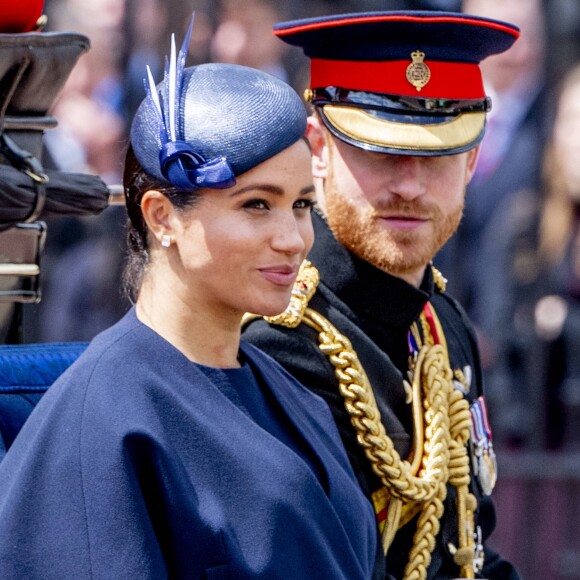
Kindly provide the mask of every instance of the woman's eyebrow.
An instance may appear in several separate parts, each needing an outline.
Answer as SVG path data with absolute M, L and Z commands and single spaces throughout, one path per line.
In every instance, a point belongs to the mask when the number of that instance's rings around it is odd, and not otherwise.
M 263 184 L 259 183 L 257 184 L 251 184 L 243 187 L 233 192 L 232 193 L 232 197 L 242 194 L 248 191 L 261 191 L 278 195 L 284 195 L 284 189 L 278 186 L 271 184 Z M 314 184 L 305 187 L 300 190 L 299 195 L 303 196 L 308 194 L 314 191 Z
M 262 191 L 273 194 L 278 195 L 283 195 L 284 192 L 282 188 L 279 187 L 272 184 L 266 184 L 258 183 L 245 186 L 231 193 L 233 197 L 244 193 L 248 191 Z

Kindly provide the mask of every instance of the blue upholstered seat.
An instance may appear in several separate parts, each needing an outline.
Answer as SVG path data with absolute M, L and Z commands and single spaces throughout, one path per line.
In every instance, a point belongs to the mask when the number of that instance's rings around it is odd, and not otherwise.
M 48 388 L 78 357 L 86 349 L 87 343 L 76 342 L 74 343 L 59 343 L 8 345 L 0 345 L 0 461 L 10 446 L 34 407 Z

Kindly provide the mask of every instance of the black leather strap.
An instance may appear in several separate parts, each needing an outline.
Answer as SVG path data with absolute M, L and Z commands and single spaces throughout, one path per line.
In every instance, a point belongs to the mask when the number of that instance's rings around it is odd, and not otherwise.
M 34 205 L 31 211 L 24 221 L 26 223 L 30 223 L 36 221 L 40 216 L 44 208 L 46 197 L 46 185 L 49 180 L 40 161 L 29 152 L 21 148 L 5 133 L 0 133 L 0 151 L 13 166 L 17 169 L 28 175 L 33 181 L 36 193 Z

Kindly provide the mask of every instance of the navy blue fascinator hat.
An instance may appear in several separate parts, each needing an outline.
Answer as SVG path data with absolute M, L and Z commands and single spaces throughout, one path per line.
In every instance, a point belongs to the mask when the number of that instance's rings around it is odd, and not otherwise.
M 279 153 L 300 139 L 305 134 L 307 113 L 301 99 L 289 85 L 270 74 L 244 66 L 228 64 L 205 64 L 184 68 L 192 25 L 191 24 L 179 54 L 175 55 L 175 41 L 173 36 L 171 57 L 165 68 L 164 80 L 156 87 L 149 69 L 145 84 L 147 95 L 139 107 L 132 123 L 130 138 L 134 154 L 144 170 L 150 175 L 184 190 L 200 188 L 222 189 L 234 186 L 236 177 Z

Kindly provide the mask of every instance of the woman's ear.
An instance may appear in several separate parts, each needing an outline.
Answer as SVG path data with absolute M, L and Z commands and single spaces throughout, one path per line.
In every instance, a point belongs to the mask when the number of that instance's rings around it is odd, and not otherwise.
M 325 130 L 316 112 L 308 118 L 308 122 L 306 136 L 310 144 L 312 155 L 312 171 L 313 177 L 318 178 L 325 179 L 327 175 L 327 155 L 328 153 L 326 139 Z
M 167 197 L 157 190 L 149 190 L 142 195 L 141 202 L 141 209 L 144 220 L 149 230 L 159 243 L 161 244 L 165 235 L 165 240 L 172 238 L 173 232 L 171 217 L 174 212 L 173 206 Z

